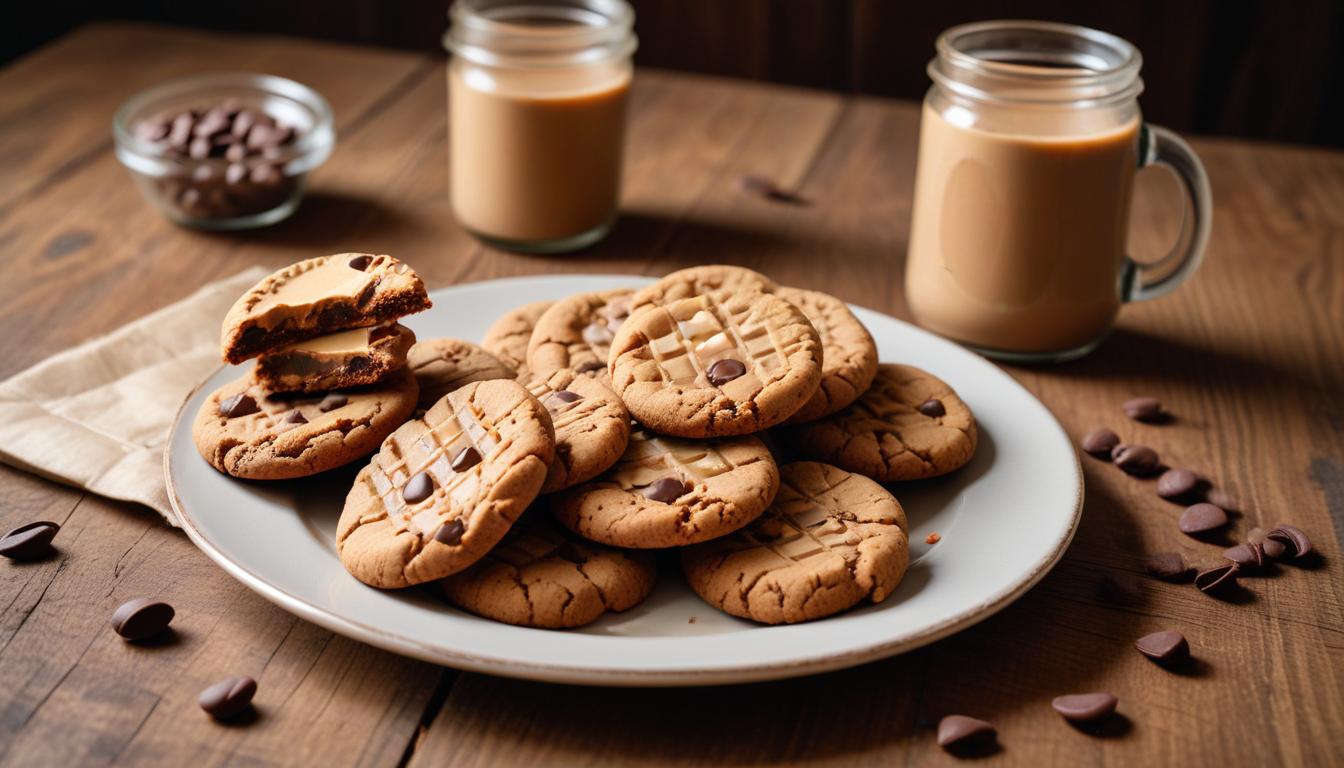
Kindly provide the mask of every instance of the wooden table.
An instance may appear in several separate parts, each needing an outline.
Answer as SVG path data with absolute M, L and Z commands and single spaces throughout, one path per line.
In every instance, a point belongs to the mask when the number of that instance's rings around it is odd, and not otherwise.
M 998 724 L 1003 751 L 991 759 L 1019 764 L 1323 765 L 1344 760 L 1344 396 L 1344 154 L 1296 148 L 1199 139 L 1218 205 L 1209 257 L 1195 281 L 1170 298 L 1124 310 L 1116 335 L 1088 359 L 1062 367 L 1010 369 L 1077 436 L 1098 423 L 1120 425 L 1173 460 L 1205 471 L 1242 501 L 1236 531 L 1290 521 L 1307 530 L 1325 557 L 1313 570 L 1288 566 L 1246 582 L 1249 596 L 1234 604 L 1140 575 L 1146 553 L 1172 549 L 1211 563 L 1219 551 L 1176 532 L 1174 508 L 1106 463 L 1084 459 L 1088 493 L 1082 526 L 1064 561 L 1020 602 L 971 630 L 918 651 L 848 671 L 777 683 L 704 689 L 618 690 L 540 684 L 459 673 L 378 651 L 294 618 L 233 581 L 156 514 L 0 469 L 0 529 L 42 517 L 62 523 L 60 558 L 30 565 L 0 562 L 0 763 L 42 766 L 106 763 L 376 765 L 821 763 L 839 765 L 930 764 L 951 761 L 934 743 L 931 724 L 949 711 L 976 714 Z M 657 72 L 640 72 L 634 92 L 623 218 L 613 236 L 592 251 L 565 257 L 528 257 L 484 249 L 454 225 L 447 201 L 444 67 L 441 58 L 260 37 L 234 37 L 138 26 L 87 27 L 0 72 L 0 377 L 104 332 L 256 262 L 272 267 L 341 249 L 389 252 L 412 262 L 433 287 L 514 274 L 585 271 L 659 273 L 693 263 L 731 261 L 906 318 L 902 281 L 918 115 L 916 105 Z M 227 236 L 183 230 L 168 223 L 137 195 L 111 152 L 110 116 L 125 96 L 172 75 L 217 68 L 259 70 L 296 78 L 324 92 L 336 110 L 340 144 L 296 217 L 267 231 Z M 176 642 L 151 649 L 125 644 L 107 628 L 109 615 L 124 599 L 155 594 L 178 607 Z M 1174 187 L 1159 174 L 1143 174 L 1132 240 L 1137 254 L 1156 254 L 1175 237 Z M 203 686 L 234 673 L 259 679 L 259 719 L 243 728 L 212 725 L 194 705 Z M 1116 692 L 1125 718 L 1099 738 L 1067 727 L 1048 706 L 1055 695 L 1094 690 Z M 1201 661 L 1191 675 L 1168 673 L 1133 651 L 1136 637 L 1169 626 L 1185 632 Z M 1162 427 L 1126 424 L 1116 404 L 1137 393 L 1157 395 L 1179 418 Z M 745 172 L 766 174 L 810 200 L 807 206 L 781 205 L 739 193 L 735 180 Z

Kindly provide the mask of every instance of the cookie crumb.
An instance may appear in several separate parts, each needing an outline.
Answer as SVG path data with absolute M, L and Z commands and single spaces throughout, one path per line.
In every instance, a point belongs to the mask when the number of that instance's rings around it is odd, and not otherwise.
M 688 620 L 689 625 L 690 624 L 694 624 L 697 620 L 695 616 L 691 616 Z
M 933 532 L 927 535 L 924 542 L 928 545 L 932 545 L 936 544 L 941 540 L 941 536 L 937 532 Z

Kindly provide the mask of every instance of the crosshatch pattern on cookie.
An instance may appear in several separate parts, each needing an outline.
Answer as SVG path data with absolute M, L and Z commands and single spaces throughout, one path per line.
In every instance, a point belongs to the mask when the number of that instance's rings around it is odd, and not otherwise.
M 241 392 L 252 398 L 259 410 L 255 413 L 229 418 L 219 414 L 217 402 L 215 412 L 221 423 L 228 422 L 232 425 L 241 425 L 248 434 L 283 433 L 306 424 L 330 417 L 338 417 L 346 408 L 338 408 L 328 412 L 318 411 L 317 406 L 326 396 L 327 392 L 291 396 L 272 396 L 263 388 L 253 384 Z M 287 421 L 289 414 L 296 410 L 303 414 L 307 421 L 298 423 Z M 355 402 L 353 394 L 347 402 Z
M 758 522 L 732 535 L 732 552 L 762 547 L 768 549 L 784 561 L 796 563 L 831 552 L 847 560 L 854 557 L 861 537 L 849 528 L 839 514 L 828 510 L 822 501 L 784 480 L 775 503 Z M 753 582 L 772 568 L 750 575 Z M 829 493 L 839 485 L 828 488 Z
M 732 357 L 749 366 L 747 374 L 728 383 L 724 388 L 760 389 L 762 383 L 787 367 L 789 357 L 804 343 L 802 339 L 782 343 L 774 334 L 775 329 L 753 312 L 753 302 L 743 302 L 733 311 L 708 296 L 700 296 L 657 309 L 668 314 L 670 332 L 649 341 L 649 347 L 664 379 L 675 384 L 697 383 L 703 386 L 709 386 L 707 371 L 715 361 Z
M 433 535 L 441 525 L 453 518 L 440 518 L 439 509 L 460 510 L 459 515 L 474 510 L 482 494 L 481 473 L 492 456 L 508 447 L 512 440 L 506 438 L 468 401 L 454 412 L 453 417 L 427 430 L 413 441 L 406 452 L 395 436 L 373 460 L 367 479 L 375 496 L 382 499 L 386 514 L 396 533 L 409 530 L 422 538 Z M 415 504 L 407 504 L 401 492 L 409 479 L 423 470 L 434 480 L 434 489 L 429 497 Z M 482 459 L 461 473 L 452 469 L 450 462 L 466 448 L 474 448 Z
M 632 430 L 626 452 L 611 474 L 611 480 L 619 487 L 627 491 L 639 490 L 648 486 L 672 472 L 691 484 L 703 482 L 737 468 L 731 461 L 713 446 L 707 443 L 685 441 L 655 436 L 641 429 Z
M 580 332 L 581 338 L 566 345 L 570 366 L 592 361 L 600 362 L 605 366 L 609 357 L 611 344 L 615 334 L 628 316 L 630 296 L 628 292 L 617 296 L 595 296 L 588 298 L 592 319 Z
M 572 557 L 565 557 L 569 543 L 559 533 L 544 526 L 523 526 L 515 525 L 506 536 L 504 540 L 483 557 L 483 562 L 501 562 L 519 570 L 538 562 L 554 556 L 566 559 L 576 559 Z
M 597 411 L 604 404 L 599 400 L 583 397 L 577 400 L 567 402 L 559 397 L 556 390 L 552 389 L 545 381 L 537 381 L 528 385 L 529 392 L 536 397 L 551 415 L 554 429 L 558 436 L 562 430 L 572 426 Z

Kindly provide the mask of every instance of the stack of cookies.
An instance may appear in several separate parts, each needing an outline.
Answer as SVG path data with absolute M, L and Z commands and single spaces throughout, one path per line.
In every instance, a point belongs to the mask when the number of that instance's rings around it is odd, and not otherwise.
M 223 360 L 235 364 L 258 358 L 250 373 L 210 394 L 197 416 L 192 434 L 199 451 L 217 469 L 235 477 L 264 480 L 294 478 L 316 474 L 368 455 L 414 412 L 419 388 L 407 365 L 407 355 L 416 337 L 396 320 L 431 306 L 423 283 L 412 269 L 390 256 L 348 253 L 302 261 L 266 277 L 237 301 L 224 320 L 221 342 Z

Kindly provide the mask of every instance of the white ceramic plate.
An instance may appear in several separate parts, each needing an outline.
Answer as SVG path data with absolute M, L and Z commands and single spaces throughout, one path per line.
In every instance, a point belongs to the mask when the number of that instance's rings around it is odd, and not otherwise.
M 911 650 L 981 621 L 1022 595 L 1058 561 L 1073 536 L 1083 499 L 1081 470 L 1071 442 L 1047 409 L 1005 373 L 974 354 L 908 324 L 873 311 L 854 308 L 877 341 L 881 359 L 917 365 L 940 376 L 960 393 L 979 419 L 980 442 L 974 462 L 949 477 L 890 486 L 907 511 L 911 526 L 911 565 L 899 589 L 885 601 L 813 623 L 769 628 L 730 617 L 701 602 L 676 572 L 674 559 L 662 559 L 658 587 L 645 603 L 577 630 L 551 631 L 516 627 L 481 619 L 443 604 L 425 590 L 378 591 L 348 576 L 334 553 L 334 529 L 357 465 L 299 481 L 268 483 L 237 481 L 215 471 L 195 452 L 190 426 L 204 396 L 242 371 L 222 368 L 189 397 L 178 417 L 164 461 L 170 494 L 184 528 L 197 545 L 234 577 L 279 606 L 333 631 L 394 652 L 466 670 L 549 681 L 612 685 L 712 684 L 783 678 L 846 667 Z M 643 277 L 574 275 L 519 278 L 456 286 L 433 293 L 434 308 L 405 321 L 423 339 L 448 336 L 479 340 L 491 322 L 508 309 L 533 301 L 645 283 Z M 940 533 L 941 542 L 931 547 L 923 542 L 930 532 Z

